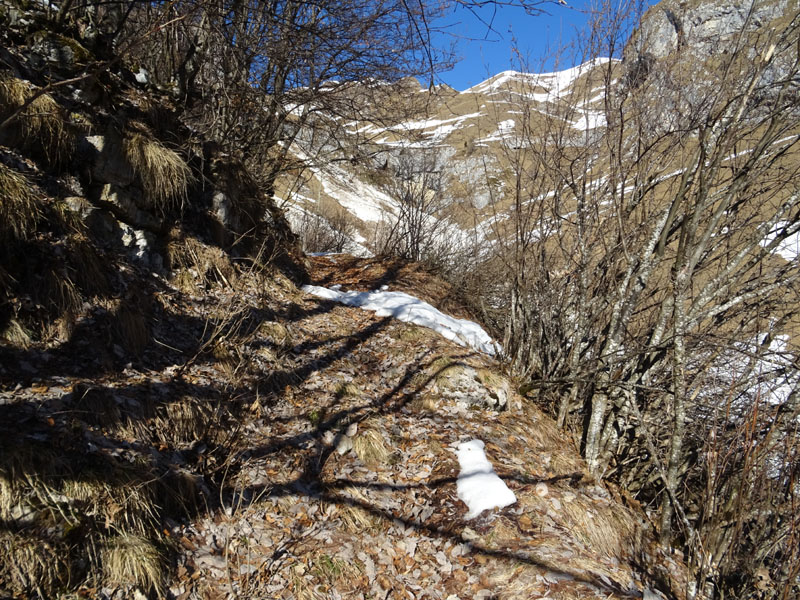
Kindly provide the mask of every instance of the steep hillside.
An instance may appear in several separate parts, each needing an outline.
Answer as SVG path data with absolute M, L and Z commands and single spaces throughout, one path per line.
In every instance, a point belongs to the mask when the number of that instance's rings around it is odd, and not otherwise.
M 344 156 L 331 147 L 317 147 L 301 135 L 292 149 L 303 158 L 312 158 L 311 168 L 285 176 L 276 196 L 286 205 L 296 230 L 309 226 L 312 214 L 339 227 L 344 219 L 339 207 L 349 216 L 347 249 L 363 254 L 380 249 L 383 232 L 401 211 L 401 200 L 394 179 L 407 177 L 410 170 L 442 173 L 434 188 L 441 200 L 434 212 L 446 221 L 447 235 L 465 245 L 495 238 L 511 218 L 509 208 L 513 204 L 519 170 L 530 169 L 520 151 L 534 144 L 581 148 L 596 155 L 592 163 L 595 181 L 606 181 L 611 167 L 598 152 L 606 150 L 593 147 L 606 129 L 610 98 L 625 96 L 652 73 L 648 103 L 662 104 L 652 123 L 667 122 L 686 108 L 665 100 L 669 90 L 661 87 L 659 69 L 675 71 L 678 63 L 685 79 L 667 85 L 682 85 L 698 107 L 707 101 L 708 87 L 720 56 L 731 51 L 722 47 L 746 31 L 753 45 L 770 31 L 787 27 L 797 15 L 798 7 L 794 0 L 759 2 L 716 0 L 673 2 L 665 0 L 650 8 L 619 52 L 621 59 L 596 58 L 574 67 L 550 73 L 502 72 L 460 93 L 444 85 L 428 89 L 412 78 L 386 87 L 394 90 L 388 96 L 404 119 L 389 119 L 387 124 L 352 121 L 345 129 L 359 151 Z M 523 185 L 522 195 L 532 202 L 553 191 L 551 181 L 541 189 Z M 774 63 L 766 75 L 776 81 L 791 71 L 791 65 Z M 335 159 L 335 163 L 315 168 L 313 156 Z
M 245 166 L 195 129 L 184 101 L 115 54 L 103 38 L 87 35 L 94 23 L 67 26 L 48 5 L 2 4 L 0 94 L 0 596 L 16 598 L 248 598 L 429 597 L 568 598 L 683 597 L 684 564 L 657 549 L 652 525 L 636 502 L 589 475 L 576 450 L 550 420 L 516 393 L 514 382 L 494 359 L 416 325 L 316 298 L 298 288 L 301 282 L 359 290 L 405 291 L 461 318 L 472 316 L 452 296 L 448 286 L 414 265 L 340 257 L 306 260 L 279 209 Z M 515 501 L 481 512 L 459 489 L 484 480 L 493 469 Z

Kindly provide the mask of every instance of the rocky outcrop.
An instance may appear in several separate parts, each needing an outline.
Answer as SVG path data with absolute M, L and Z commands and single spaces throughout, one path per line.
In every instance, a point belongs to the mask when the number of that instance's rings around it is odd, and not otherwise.
M 624 55 L 628 61 L 640 60 L 643 55 L 658 59 L 663 58 L 682 48 L 690 48 L 693 53 L 700 56 L 713 54 L 722 50 L 725 44 L 719 44 L 741 31 L 752 31 L 785 14 L 791 1 L 797 4 L 795 0 L 773 0 L 766 2 L 747 0 L 717 0 L 703 1 L 664 0 L 646 12 L 638 31 L 633 35 Z

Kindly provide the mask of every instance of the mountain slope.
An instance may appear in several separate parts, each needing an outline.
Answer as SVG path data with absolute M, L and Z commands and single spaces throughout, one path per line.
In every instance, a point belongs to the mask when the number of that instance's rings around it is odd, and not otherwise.
M 306 211 L 331 214 L 337 204 L 343 207 L 355 218 L 359 233 L 358 242 L 374 241 L 376 225 L 398 213 L 398 198 L 392 194 L 391 181 L 402 167 L 402 155 L 426 154 L 433 167 L 444 175 L 441 191 L 451 209 L 449 216 L 456 229 L 471 230 L 476 218 L 480 222 L 496 217 L 508 204 L 507 194 L 513 187 L 510 161 L 515 149 L 522 145 L 533 128 L 548 126 L 557 129 L 565 126 L 577 144 L 593 139 L 591 131 L 604 126 L 603 107 L 604 80 L 618 70 L 616 61 L 598 59 L 576 67 L 553 73 L 534 74 L 506 71 L 460 93 L 448 88 L 425 89 L 414 80 L 394 84 L 398 101 L 406 104 L 401 113 L 410 118 L 386 125 L 352 122 L 346 128 L 359 148 L 359 156 L 321 168 L 312 167 L 298 179 L 287 177 L 278 195 L 286 201 L 296 227 L 300 222 L 299 213 Z M 301 136 L 295 150 L 301 158 L 313 157 L 315 150 L 303 145 Z

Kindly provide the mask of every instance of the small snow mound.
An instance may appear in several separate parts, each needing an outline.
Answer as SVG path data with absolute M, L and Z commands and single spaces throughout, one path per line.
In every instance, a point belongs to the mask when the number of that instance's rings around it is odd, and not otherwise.
M 467 519 L 475 518 L 485 510 L 495 508 L 503 508 L 516 502 L 516 496 L 496 474 L 491 463 L 487 458 L 484 452 L 485 443 L 477 439 L 458 444 L 456 452 L 460 467 L 460 471 L 457 481 L 457 495 L 468 507 Z

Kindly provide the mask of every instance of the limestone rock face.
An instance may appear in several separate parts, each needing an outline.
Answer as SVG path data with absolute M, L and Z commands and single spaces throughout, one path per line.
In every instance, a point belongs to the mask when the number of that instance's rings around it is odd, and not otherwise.
M 100 195 L 100 201 L 108 206 L 117 218 L 129 224 L 135 228 L 157 231 L 162 228 L 163 222 L 151 213 L 141 209 L 142 201 L 142 195 L 138 188 L 131 186 L 125 187 L 109 183 L 102 187 Z
M 92 178 L 100 182 L 113 184 L 121 186 L 126 186 L 133 183 L 135 176 L 134 170 L 123 155 L 121 139 L 116 136 L 93 135 L 85 138 L 85 149 L 89 156 Z
M 643 54 L 662 59 L 682 47 L 690 48 L 693 53 L 712 55 L 718 49 L 720 40 L 725 40 L 743 29 L 754 30 L 785 14 L 790 0 L 777 0 L 765 2 L 753 2 L 749 0 L 722 0 L 698 1 L 664 0 L 644 14 L 639 31 L 634 35 L 626 53 L 626 59 L 630 60 Z

